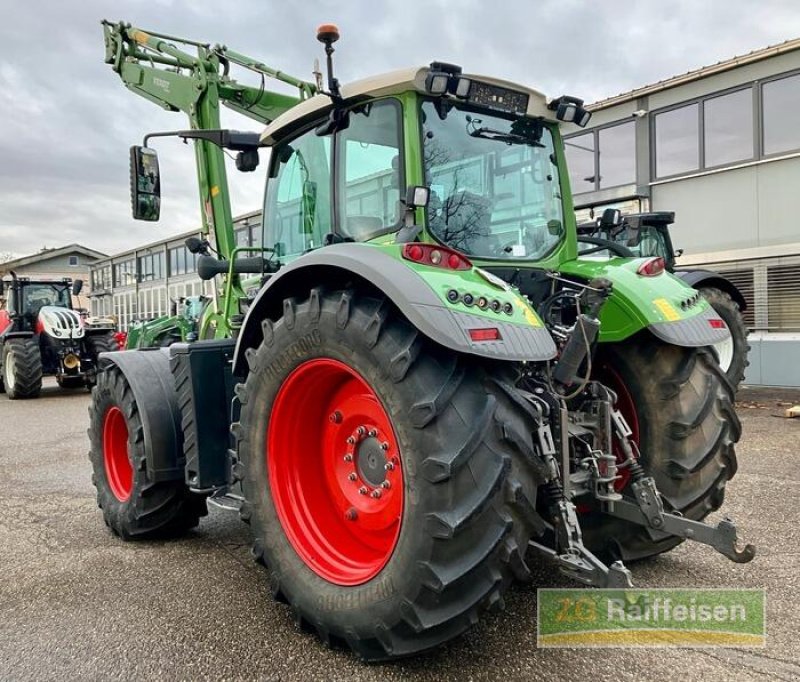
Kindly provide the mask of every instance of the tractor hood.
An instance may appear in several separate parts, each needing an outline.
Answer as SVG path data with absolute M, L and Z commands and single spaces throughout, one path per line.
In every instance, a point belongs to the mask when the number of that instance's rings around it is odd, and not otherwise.
M 83 338 L 85 331 L 82 325 L 80 315 L 76 312 L 70 309 L 54 306 L 44 306 L 39 310 L 37 330 L 42 332 L 55 339 L 78 339 Z

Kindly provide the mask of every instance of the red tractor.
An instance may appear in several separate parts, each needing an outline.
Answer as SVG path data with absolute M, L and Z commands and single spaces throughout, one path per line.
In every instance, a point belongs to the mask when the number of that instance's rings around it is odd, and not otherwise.
M 34 280 L 17 276 L 12 272 L 10 281 L 0 280 L 0 296 L 5 296 L 0 306 L 0 393 L 5 392 L 10 399 L 37 397 L 41 389 L 43 375 L 54 375 L 59 385 L 64 388 L 91 387 L 95 382 L 98 356 L 102 352 L 118 350 L 118 346 L 114 336 L 115 330 L 111 320 L 90 320 L 83 311 L 73 309 L 72 296 L 77 296 L 83 285 L 82 280 L 63 279 L 54 281 Z

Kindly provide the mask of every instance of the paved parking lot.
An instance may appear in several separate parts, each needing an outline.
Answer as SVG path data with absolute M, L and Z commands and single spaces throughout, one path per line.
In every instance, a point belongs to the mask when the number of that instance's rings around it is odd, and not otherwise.
M 740 472 L 730 484 L 725 511 L 737 520 L 744 536 L 759 547 L 755 561 L 739 567 L 706 548 L 682 546 L 665 557 L 631 566 L 637 586 L 767 587 L 769 644 L 765 649 L 605 650 L 537 650 L 535 643 L 536 596 L 533 587 L 518 587 L 506 597 L 507 612 L 486 617 L 469 635 L 426 657 L 391 665 L 365 666 L 344 651 L 325 649 L 316 639 L 295 629 L 289 609 L 270 599 L 265 572 L 250 560 L 248 530 L 233 513 L 216 509 L 184 540 L 156 543 L 122 543 L 105 528 L 95 501 L 86 452 L 87 392 L 63 392 L 49 383 L 40 400 L 12 402 L 0 395 L 0 680 L 95 679 L 436 680 L 671 680 L 797 680 L 800 676 L 800 421 L 775 418 L 777 399 L 800 401 L 800 394 L 744 391 L 740 408 L 745 430 L 739 449 Z M 565 586 L 569 584 L 542 564 L 536 578 L 541 586 Z

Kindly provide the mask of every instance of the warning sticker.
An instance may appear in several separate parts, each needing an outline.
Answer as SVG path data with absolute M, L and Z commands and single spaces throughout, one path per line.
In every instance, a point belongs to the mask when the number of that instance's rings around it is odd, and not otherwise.
M 682 318 L 679 313 L 667 299 L 663 298 L 653 300 L 654 304 L 668 321 L 676 321 Z

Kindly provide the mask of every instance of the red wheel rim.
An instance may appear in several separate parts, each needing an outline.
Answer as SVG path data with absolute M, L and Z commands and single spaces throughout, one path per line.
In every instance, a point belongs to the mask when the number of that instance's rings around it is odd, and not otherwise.
M 616 407 L 621 413 L 630 427 L 632 440 L 638 446 L 640 442 L 640 434 L 638 418 L 634 400 L 627 386 L 622 378 L 613 368 L 606 366 L 603 372 L 603 382 L 616 393 L 617 397 Z M 619 469 L 620 478 L 615 483 L 615 488 L 619 493 L 626 487 L 630 479 L 630 468 Z M 625 456 L 615 437 L 613 444 L 613 451 L 619 465 L 625 460 Z
M 267 460 L 270 489 L 278 517 L 291 544 L 307 566 L 322 578 L 339 585 L 357 585 L 370 580 L 386 565 L 397 543 L 403 510 L 404 483 L 400 454 L 391 420 L 374 392 L 360 375 L 342 362 L 325 358 L 307 361 L 295 369 L 285 380 L 274 401 L 267 436 Z
M 112 492 L 120 502 L 125 502 L 130 498 L 133 480 L 133 471 L 128 454 L 128 431 L 124 416 L 118 407 L 112 406 L 106 412 L 103 424 L 103 453 L 106 476 Z

